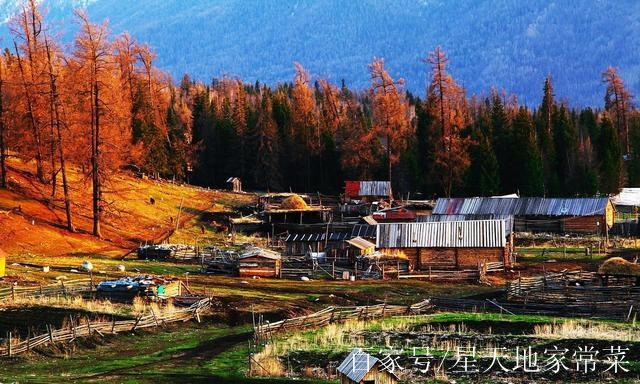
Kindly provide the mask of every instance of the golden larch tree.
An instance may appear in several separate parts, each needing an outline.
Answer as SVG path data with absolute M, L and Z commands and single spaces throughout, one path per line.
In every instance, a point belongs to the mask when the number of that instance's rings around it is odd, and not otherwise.
M 413 128 L 408 119 L 407 110 L 408 104 L 405 98 L 403 87 L 404 80 L 394 81 L 385 69 L 383 59 L 375 58 L 373 62 L 368 66 L 371 74 L 371 85 L 370 92 L 372 99 L 372 128 L 369 134 L 369 139 L 379 140 L 385 149 L 388 175 L 388 179 L 392 182 L 392 167 L 399 162 L 401 154 L 408 146 L 409 140 L 413 133 Z
M 431 68 L 432 73 L 428 93 L 429 107 L 433 116 L 437 116 L 432 126 L 433 136 L 441 139 L 431 144 L 435 145 L 435 172 L 441 181 L 445 195 L 450 197 L 454 184 L 460 182 L 470 163 L 468 150 L 471 143 L 471 138 L 461 136 L 461 132 L 466 126 L 469 121 L 469 116 L 464 89 L 447 73 L 446 68 L 449 60 L 441 48 L 437 47 L 435 51 L 429 53 L 428 57 L 424 60 Z

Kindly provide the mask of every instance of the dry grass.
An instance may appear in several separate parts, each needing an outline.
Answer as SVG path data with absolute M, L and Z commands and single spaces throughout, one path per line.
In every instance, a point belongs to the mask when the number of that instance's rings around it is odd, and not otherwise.
M 295 194 L 283 200 L 280 208 L 283 209 L 296 209 L 305 210 L 309 208 L 309 207 L 305 201 L 299 195 Z
M 617 327 L 613 324 L 585 322 L 571 320 L 560 322 L 561 323 L 545 324 L 534 326 L 534 335 L 538 337 L 552 339 L 590 339 L 605 340 L 628 341 L 640 341 L 640 334 L 635 327 Z
M 255 197 L 249 194 L 236 194 L 178 185 L 165 181 L 143 180 L 124 173 L 113 176 L 104 192 L 108 205 L 103 224 L 103 239 L 98 239 L 88 234 L 91 228 L 91 200 L 90 187 L 80 169 L 70 165 L 68 172 L 73 203 L 74 220 L 79 233 L 71 234 L 62 229 L 65 218 L 61 193 L 54 199 L 50 198 L 50 185 L 42 184 L 34 180 L 35 164 L 12 158 L 9 162 L 9 189 L 0 191 L 0 211 L 9 213 L 0 215 L 0 244 L 9 255 L 28 252 L 37 255 L 64 255 L 72 253 L 108 254 L 119 255 L 144 240 L 159 240 L 176 227 L 176 220 L 181 202 L 180 228 L 199 227 L 198 216 L 205 211 L 215 212 L 251 202 Z M 154 205 L 150 203 L 151 195 L 155 201 Z
M 43 297 L 16 297 L 16 300 L 7 301 L 2 303 L 4 308 L 45 307 L 61 308 L 70 309 L 81 310 L 89 312 L 111 315 L 135 316 L 146 315 L 153 313 L 157 316 L 167 315 L 173 313 L 176 309 L 172 302 L 161 303 L 155 302 L 147 302 L 143 297 L 136 297 L 131 305 L 124 303 L 114 303 L 108 300 L 99 300 L 101 299 L 89 300 L 85 299 L 79 296 L 47 296 Z
M 607 260 L 599 267 L 598 273 L 602 274 L 621 275 L 636 276 L 640 276 L 640 265 L 630 262 L 620 257 L 613 257 Z
M 250 366 L 250 375 L 263 376 L 270 376 L 279 377 L 284 376 L 285 369 L 278 357 L 278 347 L 274 344 L 267 344 L 263 350 L 253 355 Z
M 115 304 L 108 300 L 87 300 L 79 296 L 45 296 L 43 297 L 18 297 L 14 300 L 3 302 L 3 307 L 13 308 L 34 307 L 32 306 L 50 307 L 83 310 L 91 312 L 110 314 L 126 314 L 130 313 L 130 309 L 127 305 L 119 304 Z
M 164 303 L 154 302 L 150 302 L 142 297 L 138 296 L 135 297 L 131 306 L 133 313 L 138 316 L 153 313 L 157 316 L 167 315 L 173 313 L 176 309 L 172 302 L 170 301 Z

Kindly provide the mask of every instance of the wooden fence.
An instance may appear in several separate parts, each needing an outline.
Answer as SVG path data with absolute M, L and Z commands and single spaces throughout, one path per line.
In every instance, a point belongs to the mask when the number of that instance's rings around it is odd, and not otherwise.
M 481 270 L 435 270 L 429 269 L 420 273 L 402 274 L 397 277 L 403 279 L 416 278 L 437 281 L 469 281 L 478 282 L 481 278 Z
M 343 322 L 347 320 L 366 320 L 388 316 L 409 315 L 415 315 L 424 313 L 430 310 L 432 306 L 429 300 L 424 300 L 412 305 L 398 305 L 380 304 L 369 306 L 355 306 L 337 307 L 331 306 L 309 315 L 281 320 L 273 323 L 258 321 L 254 324 L 254 332 L 256 341 L 266 340 L 270 336 L 275 333 L 291 330 L 297 330 L 321 327 L 332 323 Z
M 565 271 L 557 273 L 546 273 L 540 276 L 530 277 L 523 277 L 507 282 L 506 291 L 508 299 L 527 296 L 529 292 L 543 290 L 555 287 L 564 287 L 572 284 L 579 283 L 592 282 L 597 278 L 597 274 L 593 272 L 578 271 Z
M 53 296 L 77 294 L 83 292 L 91 292 L 95 290 L 93 283 L 93 279 L 88 278 L 86 279 L 82 279 L 66 281 L 61 280 L 56 283 L 46 285 L 32 286 L 21 286 L 15 285 L 0 287 L 0 301 L 13 300 L 19 298 L 36 297 Z
M 211 306 L 211 299 L 207 298 L 199 301 L 187 308 L 175 311 L 171 313 L 160 316 L 156 315 L 152 308 L 150 315 L 142 316 L 135 319 L 128 320 L 99 322 L 92 323 L 87 319 L 85 324 L 71 324 L 68 328 L 54 330 L 52 326 L 47 325 L 47 333 L 20 341 L 14 340 L 10 332 L 2 347 L 0 347 L 0 356 L 11 356 L 26 352 L 43 345 L 59 342 L 69 342 L 81 337 L 88 337 L 96 334 L 102 336 L 106 334 L 116 334 L 120 332 L 129 332 L 141 329 L 163 326 L 170 323 L 189 320 L 194 318 L 200 323 L 200 313 Z
M 515 302 L 511 301 L 485 300 L 442 298 L 431 298 L 435 310 L 480 313 L 528 314 L 552 316 L 612 319 L 626 321 L 631 321 L 638 316 L 639 308 L 627 302 L 602 302 L 594 301 L 568 302 L 560 301 L 556 302 L 548 301 L 521 301 Z

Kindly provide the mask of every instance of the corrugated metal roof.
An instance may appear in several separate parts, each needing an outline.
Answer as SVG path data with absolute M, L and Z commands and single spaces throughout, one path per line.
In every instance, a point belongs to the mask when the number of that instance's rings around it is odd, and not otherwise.
M 351 233 L 351 237 L 357 237 L 359 236 L 364 238 L 375 239 L 376 235 L 377 227 L 376 225 L 362 224 L 356 224 L 353 228 Z
M 242 259 L 256 256 L 271 259 L 281 259 L 280 253 L 273 251 L 257 247 L 252 247 L 238 257 Z
M 448 215 L 432 214 L 434 215 L 417 216 L 416 221 L 419 222 L 438 222 L 457 221 L 480 220 L 506 220 L 506 234 L 507 236 L 513 232 L 514 220 L 514 215 L 486 214 L 468 214 Z
M 487 248 L 504 247 L 506 243 L 506 220 L 471 220 L 469 221 L 427 222 L 415 223 L 399 223 L 379 224 L 377 235 L 377 248 L 428 248 L 432 247 L 441 248 L 458 248 L 462 247 L 477 248 Z
M 356 237 L 354 238 L 346 241 L 350 244 L 356 247 L 361 250 L 370 248 L 374 248 L 376 244 L 373 243 L 360 237 Z
M 619 194 L 611 197 L 611 200 L 614 205 L 621 206 L 640 206 L 640 188 L 622 188 Z
M 389 181 L 360 181 L 359 196 L 389 196 L 391 193 L 391 185 Z
M 357 383 L 359 383 L 364 377 L 379 360 L 376 357 L 372 356 L 365 352 L 360 348 L 356 348 L 348 355 L 338 368 L 338 372 L 342 373 L 350 379 Z
M 605 197 L 601 198 L 543 198 L 537 197 L 515 198 L 500 198 L 476 197 L 474 198 L 446 198 L 438 199 L 432 214 L 456 215 L 461 214 L 465 215 L 474 214 L 478 215 L 489 214 L 523 216 L 583 216 L 604 215 L 609 199 Z
M 324 241 L 327 237 L 326 231 L 321 233 L 294 233 L 290 234 L 285 238 L 285 242 L 319 242 Z M 351 237 L 351 233 L 339 232 L 330 232 L 328 235 L 328 241 L 342 241 L 347 239 Z

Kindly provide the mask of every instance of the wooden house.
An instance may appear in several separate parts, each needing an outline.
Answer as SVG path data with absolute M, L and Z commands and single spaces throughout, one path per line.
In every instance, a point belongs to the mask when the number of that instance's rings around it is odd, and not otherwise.
M 229 177 L 226 182 L 228 185 L 228 189 L 233 192 L 242 192 L 242 185 L 241 180 L 237 177 Z
M 409 270 L 448 269 L 452 270 L 477 268 L 482 262 L 503 262 L 506 268 L 512 265 L 512 237 L 508 230 L 506 220 L 471 220 L 469 221 L 423 222 L 415 223 L 387 223 L 378 225 L 377 238 L 377 247 L 380 253 L 405 258 L 409 261 Z
M 398 377 L 393 373 L 386 370 L 378 358 L 372 356 L 357 347 L 348 355 L 338 368 L 338 372 L 340 375 L 340 384 L 394 384 L 398 382 Z
M 375 246 L 376 229 L 376 225 L 360 224 L 341 226 L 332 225 L 330 230 L 328 231 L 319 227 L 313 232 L 290 232 L 284 239 L 284 244 L 285 248 L 284 255 L 289 256 L 299 256 L 308 254 L 310 252 L 324 252 L 327 260 L 332 261 L 353 263 L 355 257 L 361 254 L 361 249 L 348 242 L 350 239 L 360 238 Z
M 602 198 L 548 198 L 530 197 L 520 198 L 508 197 L 504 198 L 478 197 L 474 198 L 448 198 L 438 199 L 432 215 L 510 215 L 514 217 L 514 231 L 519 232 L 579 233 L 605 235 L 614 223 L 615 209 L 610 199 L 606 197 Z
M 246 251 L 246 252 L 239 256 L 239 277 L 251 277 L 255 276 L 260 277 L 279 277 L 281 268 L 281 257 L 280 253 L 256 247 L 253 247 Z

